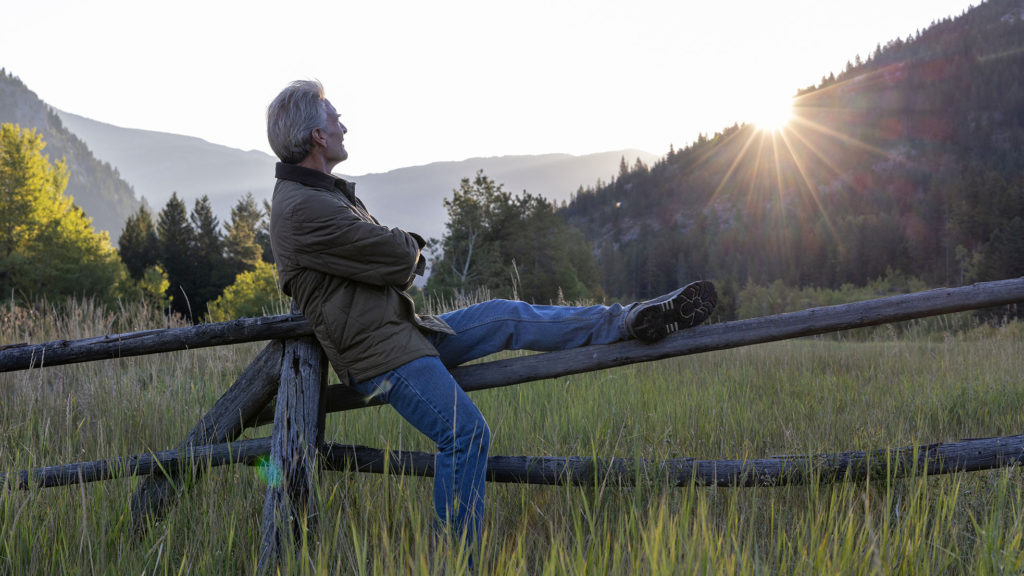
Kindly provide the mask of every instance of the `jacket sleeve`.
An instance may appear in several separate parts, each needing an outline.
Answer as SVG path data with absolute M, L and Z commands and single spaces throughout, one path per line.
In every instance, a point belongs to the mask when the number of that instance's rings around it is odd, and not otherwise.
M 296 260 L 301 267 L 367 284 L 404 287 L 411 282 L 421 260 L 420 245 L 414 236 L 397 228 L 389 228 L 365 221 L 344 205 L 319 202 L 305 210 L 299 210 L 291 215 L 296 235 Z

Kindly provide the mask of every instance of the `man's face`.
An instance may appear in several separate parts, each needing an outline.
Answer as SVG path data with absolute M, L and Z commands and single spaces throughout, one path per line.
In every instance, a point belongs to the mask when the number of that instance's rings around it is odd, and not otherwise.
M 344 145 L 344 136 L 348 129 L 341 123 L 339 115 L 335 108 L 330 102 L 325 100 L 326 114 L 326 124 L 322 131 L 326 141 L 325 148 L 325 156 L 328 161 L 335 165 L 347 159 L 348 155 Z

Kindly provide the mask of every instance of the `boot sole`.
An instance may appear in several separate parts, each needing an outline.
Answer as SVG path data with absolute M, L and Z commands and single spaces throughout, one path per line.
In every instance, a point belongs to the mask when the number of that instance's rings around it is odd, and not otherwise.
M 632 331 L 637 339 L 650 342 L 659 340 L 675 332 L 696 326 L 704 322 L 710 315 L 717 304 L 717 294 L 713 284 L 706 281 L 696 281 L 678 290 L 667 299 L 661 302 L 647 304 L 634 315 Z

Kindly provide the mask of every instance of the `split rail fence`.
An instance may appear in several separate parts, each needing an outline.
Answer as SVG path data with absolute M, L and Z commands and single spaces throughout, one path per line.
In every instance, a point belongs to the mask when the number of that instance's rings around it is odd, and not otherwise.
M 299 534 L 300 526 L 315 529 L 318 514 L 310 495 L 320 469 L 433 476 L 433 454 L 389 451 L 324 442 L 325 414 L 380 404 L 379 400 L 362 398 L 345 385 L 328 386 L 328 364 L 307 320 L 296 313 L 171 329 L 148 330 L 76 340 L 0 345 L 0 372 L 5 372 L 206 347 L 270 340 L 261 352 L 175 449 L 126 457 L 25 470 L 0 477 L 0 489 L 62 486 L 135 475 L 148 475 L 132 497 L 132 524 L 139 530 L 164 515 L 180 494 L 183 475 L 199 476 L 206 467 L 265 461 L 280 474 L 280 482 L 269 482 L 263 512 L 260 566 L 264 570 L 279 560 L 283 536 Z M 693 328 L 653 344 L 628 341 L 491 361 L 453 368 L 452 375 L 466 391 L 482 390 L 656 360 L 964 311 L 1024 302 L 1024 277 L 955 288 L 934 290 Z M 682 458 L 659 462 L 624 458 L 493 456 L 488 460 L 488 481 L 588 485 L 607 478 L 627 486 L 642 477 L 661 477 L 676 485 L 768 486 L 802 482 L 812 478 L 821 481 L 856 480 L 879 475 L 902 476 L 915 472 L 933 474 L 990 469 L 1024 462 L 1024 434 L 892 449 L 744 460 L 702 460 Z M 237 441 L 246 428 L 274 422 L 271 437 Z

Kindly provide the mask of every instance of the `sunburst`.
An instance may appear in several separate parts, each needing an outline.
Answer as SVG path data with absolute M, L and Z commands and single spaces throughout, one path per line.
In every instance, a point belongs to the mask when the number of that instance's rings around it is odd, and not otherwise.
M 754 129 L 733 131 L 718 149 L 722 150 L 730 139 L 737 138 L 730 147 L 735 151 L 724 167 L 724 172 L 711 198 L 717 198 L 728 191 L 739 192 L 752 210 L 773 204 L 775 210 L 782 210 L 787 198 L 797 197 L 814 203 L 826 229 L 834 237 L 833 215 L 827 213 L 826 204 L 821 197 L 813 172 L 830 171 L 838 180 L 847 176 L 825 144 L 832 143 L 886 158 L 886 151 L 854 134 L 845 133 L 844 127 L 820 120 L 823 110 L 799 96 L 773 100 L 765 99 L 758 106 L 748 109 L 748 122 Z M 710 151 L 699 162 L 708 161 L 712 155 Z M 829 108 L 841 114 L 845 110 Z M 813 164 L 818 164 L 818 169 L 812 170 Z M 834 85 L 825 90 L 835 90 Z
M 793 115 L 792 107 L 793 101 L 791 97 L 760 97 L 753 103 L 749 112 L 750 116 L 749 120 L 761 131 L 775 132 L 783 129 L 788 125 Z

